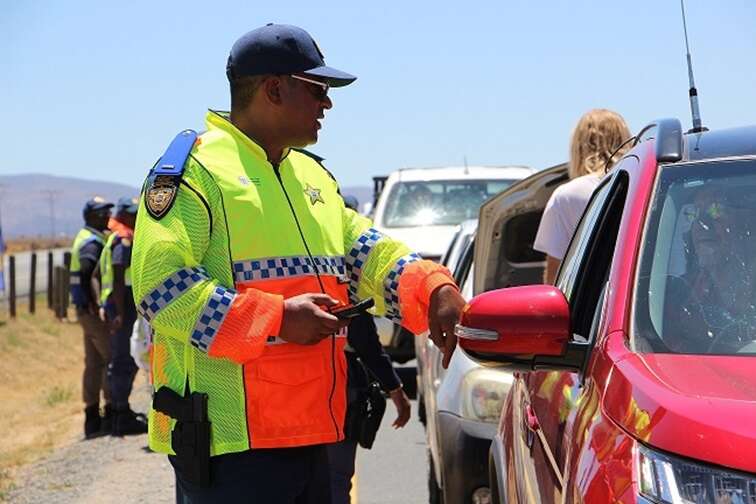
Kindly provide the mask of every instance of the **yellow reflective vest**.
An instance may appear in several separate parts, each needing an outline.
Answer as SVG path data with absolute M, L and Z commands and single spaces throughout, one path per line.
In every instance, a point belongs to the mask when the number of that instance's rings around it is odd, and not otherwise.
M 166 386 L 183 395 L 186 388 L 208 394 L 212 456 L 242 450 L 331 443 L 343 439 L 346 369 L 344 356 L 345 334 L 336 335 L 307 346 L 288 343 L 277 337 L 283 314 L 283 299 L 301 294 L 324 292 L 345 303 L 372 296 L 378 314 L 385 314 L 418 333 L 426 328 L 428 298 L 435 287 L 453 282 L 447 270 L 412 253 L 408 248 L 371 228 L 371 221 L 344 207 L 336 182 L 311 154 L 290 149 L 277 167 L 270 164 L 264 150 L 232 125 L 225 114 L 211 111 L 207 116 L 207 130 L 195 143 L 174 193 L 145 185 L 138 214 L 131 264 L 134 296 L 138 311 L 154 328 L 153 375 L 155 389 Z M 174 420 L 152 409 L 149 413 L 150 445 L 156 451 L 171 453 L 170 436 Z M 164 207 L 166 194 L 176 199 L 165 214 L 147 212 L 146 202 Z
M 69 268 L 69 280 L 70 288 L 73 304 L 78 307 L 84 307 L 88 304 L 91 290 L 89 286 L 82 285 L 81 278 L 81 249 L 90 242 L 95 241 L 104 246 L 105 235 L 91 227 L 86 226 L 77 233 L 72 246 L 71 260 Z M 87 258 L 95 262 L 99 261 L 99 257 L 92 256 Z
M 122 232 L 129 229 L 125 225 L 120 224 L 119 228 L 115 229 L 107 238 L 99 261 L 100 268 L 101 286 L 99 304 L 104 307 L 108 302 L 109 298 L 113 291 L 114 271 L 112 262 L 113 250 L 118 243 L 124 239 L 128 240 L 132 237 L 130 232 Z M 124 275 L 124 282 L 127 287 L 131 287 L 131 269 L 129 265 L 125 270 Z

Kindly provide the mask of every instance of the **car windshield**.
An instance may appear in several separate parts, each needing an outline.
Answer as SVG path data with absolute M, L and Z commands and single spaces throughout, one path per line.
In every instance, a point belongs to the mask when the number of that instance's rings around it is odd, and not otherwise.
M 634 311 L 632 346 L 636 351 L 699 354 L 756 354 L 756 160 L 733 160 L 671 166 L 662 169 L 650 211 L 641 257 Z
M 477 218 L 479 208 L 484 201 L 507 188 L 514 180 L 463 180 L 399 182 L 393 186 L 388 196 L 383 219 L 383 227 L 410 227 L 428 225 L 456 225 L 469 218 Z

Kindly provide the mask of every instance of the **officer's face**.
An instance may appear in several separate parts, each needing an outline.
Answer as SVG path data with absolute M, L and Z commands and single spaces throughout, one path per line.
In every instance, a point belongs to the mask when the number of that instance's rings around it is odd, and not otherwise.
M 291 77 L 283 78 L 282 93 L 283 104 L 286 110 L 284 116 L 288 137 L 288 145 L 294 147 L 302 147 L 315 143 L 318 138 L 318 131 L 321 127 L 320 120 L 324 118 L 324 111 L 332 107 L 332 102 L 322 87 L 316 84 L 302 81 Z M 318 80 L 313 77 L 307 76 L 309 80 Z

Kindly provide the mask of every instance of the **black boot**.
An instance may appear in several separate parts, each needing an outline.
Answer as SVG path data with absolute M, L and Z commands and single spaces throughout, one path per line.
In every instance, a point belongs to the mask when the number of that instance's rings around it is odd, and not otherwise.
M 136 434 L 142 434 L 147 433 L 147 423 L 144 415 L 137 414 L 127 407 L 125 410 L 115 410 L 112 434 L 114 436 L 122 436 Z
M 100 435 L 101 427 L 101 421 L 99 407 L 99 403 L 91 406 L 86 407 L 85 411 L 84 434 L 86 439 L 90 439 Z
M 104 435 L 108 435 L 112 433 L 114 414 L 113 409 L 110 403 L 107 403 L 104 408 L 101 424 L 101 433 Z

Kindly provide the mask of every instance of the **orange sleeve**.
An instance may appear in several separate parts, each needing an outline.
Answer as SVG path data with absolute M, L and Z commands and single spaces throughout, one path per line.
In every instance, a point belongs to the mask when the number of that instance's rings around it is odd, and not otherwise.
M 430 297 L 434 290 L 443 285 L 451 285 L 457 287 L 449 270 L 440 264 L 427 260 L 419 260 L 406 265 L 399 278 L 398 294 L 403 326 L 414 334 L 420 334 L 428 329 L 428 310 L 430 302 Z
M 260 356 L 266 343 L 268 336 L 278 334 L 283 316 L 283 296 L 268 293 L 255 289 L 248 289 L 238 294 L 235 298 L 208 351 L 208 355 L 215 357 L 225 357 L 241 364 Z

